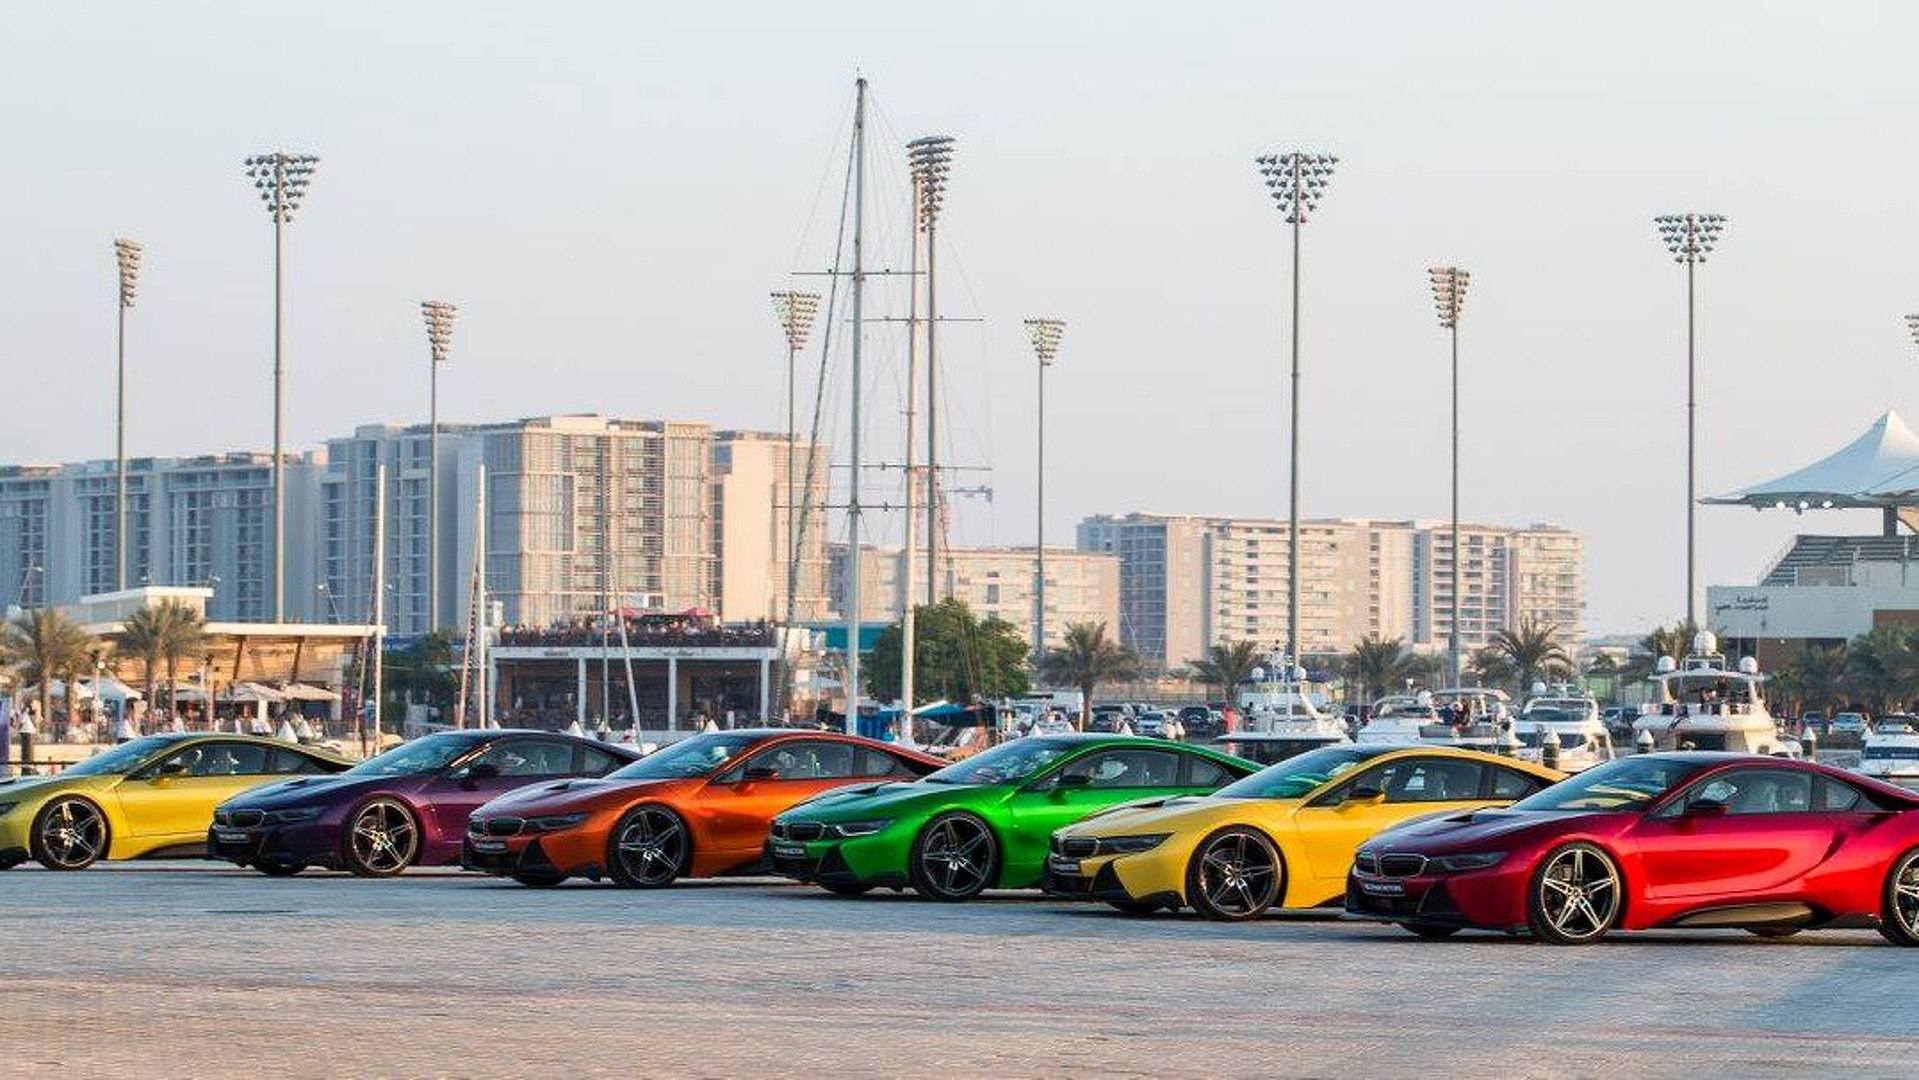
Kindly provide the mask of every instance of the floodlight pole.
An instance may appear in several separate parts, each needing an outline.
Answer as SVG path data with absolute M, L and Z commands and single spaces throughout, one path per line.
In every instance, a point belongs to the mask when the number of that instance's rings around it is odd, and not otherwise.
M 1698 627 L 1697 564 L 1697 510 L 1698 500 L 1697 467 L 1698 449 L 1696 343 L 1696 266 L 1710 254 L 1727 220 L 1721 215 L 1686 213 L 1655 217 L 1655 224 L 1674 259 L 1686 267 L 1687 372 L 1686 561 L 1686 621 L 1694 627 Z
M 119 274 L 119 300 L 117 311 L 116 440 L 115 550 L 114 590 L 126 589 L 128 565 L 126 534 L 128 483 L 125 431 L 126 409 L 126 312 L 134 303 L 143 246 L 123 237 L 114 241 Z

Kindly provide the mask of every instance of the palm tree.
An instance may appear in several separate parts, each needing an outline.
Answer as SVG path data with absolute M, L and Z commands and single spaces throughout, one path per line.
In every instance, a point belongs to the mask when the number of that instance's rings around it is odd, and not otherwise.
M 1844 683 L 1849 697 L 1856 702 L 1863 701 L 1877 713 L 1884 713 L 1894 703 L 1908 696 L 1914 684 L 1914 672 L 1919 666 L 1919 654 L 1915 654 L 1912 632 L 1898 627 L 1878 626 L 1852 640 L 1847 649 Z
M 1364 702 L 1372 702 L 1385 695 L 1390 688 L 1397 687 L 1412 672 L 1413 660 L 1408 654 L 1402 638 L 1383 639 L 1376 634 L 1369 634 L 1355 645 L 1341 660 L 1342 676 L 1358 688 Z
M 1107 636 L 1106 625 L 1103 621 L 1098 623 L 1082 622 L 1069 624 L 1065 629 L 1062 645 L 1048 650 L 1039 665 L 1042 677 L 1052 682 L 1076 687 L 1082 694 L 1080 726 L 1083 731 L 1088 722 L 1095 689 L 1099 684 L 1136 678 L 1141 668 L 1139 657 L 1131 649 L 1118 645 Z
M 1524 693 L 1538 679 L 1573 671 L 1571 656 L 1559 640 L 1559 628 L 1556 624 L 1528 617 L 1517 629 L 1505 629 L 1496 634 L 1486 649 L 1506 664 L 1520 694 Z
M 17 668 L 24 678 L 37 683 L 41 723 L 51 722 L 53 681 L 66 675 L 70 711 L 77 691 L 72 678 L 73 673 L 85 669 L 88 663 L 91 640 L 85 632 L 54 608 L 42 607 L 21 612 L 7 623 L 0 651 L 8 665 Z
M 1258 665 L 1260 656 L 1257 645 L 1249 641 L 1229 641 L 1210 646 L 1207 657 L 1189 662 L 1194 676 L 1203 682 L 1220 689 L 1221 697 L 1229 702 L 1233 702 L 1236 687 L 1247 680 Z
M 177 683 L 178 667 L 183 660 L 191 661 L 202 656 L 206 650 L 206 621 L 200 610 L 178 598 L 164 598 L 156 605 L 157 617 L 166 627 L 163 639 L 162 656 L 167 672 L 167 707 L 170 714 L 174 708 L 177 700 Z M 208 702 L 208 715 L 211 716 L 211 702 Z
M 142 665 L 144 698 L 150 706 L 155 700 L 155 688 L 159 680 L 159 672 L 165 656 L 167 625 L 160 607 L 148 606 L 142 608 L 126 620 L 120 631 L 112 636 L 116 652 L 123 657 L 138 661 Z

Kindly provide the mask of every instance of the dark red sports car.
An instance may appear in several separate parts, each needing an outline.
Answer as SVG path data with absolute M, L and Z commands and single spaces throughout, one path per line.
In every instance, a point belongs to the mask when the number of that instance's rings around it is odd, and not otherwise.
M 1839 770 L 1806 762 L 1735 754 L 1686 752 L 1637 755 L 1598 766 L 1504 808 L 1428 818 L 1384 831 L 1360 847 L 1347 884 L 1346 909 L 1353 916 L 1397 923 L 1424 937 L 1444 937 L 1466 927 L 1527 933 L 1553 944 L 1589 944 L 1610 931 L 1661 927 L 1741 928 L 1764 937 L 1783 937 L 1811 927 L 1873 927 L 1896 945 L 1919 945 L 1919 794 Z

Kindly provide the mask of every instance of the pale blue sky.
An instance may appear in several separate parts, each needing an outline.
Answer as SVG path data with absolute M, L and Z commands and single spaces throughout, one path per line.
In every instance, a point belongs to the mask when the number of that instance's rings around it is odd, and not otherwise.
M 417 301 L 439 295 L 462 305 L 442 402 L 451 420 L 590 410 L 772 428 L 782 422 L 781 349 L 764 294 L 827 259 L 838 149 L 857 67 L 874 81 L 875 262 L 901 259 L 900 142 L 936 130 L 960 139 L 945 229 L 946 311 L 986 318 L 947 332 L 953 456 L 995 467 L 996 503 L 966 508 L 962 542 L 1031 541 L 1032 363 L 1018 321 L 1043 312 L 1070 321 L 1050 387 L 1049 537 L 1069 543 L 1074 521 L 1094 511 L 1284 513 L 1284 230 L 1251 169 L 1255 153 L 1297 147 L 1339 153 L 1341 169 L 1306 239 L 1306 513 L 1437 518 L 1447 513 L 1444 342 L 1426 298 L 1425 266 L 1456 261 L 1475 273 L 1461 333 L 1469 401 L 1464 512 L 1472 519 L 1562 522 L 1588 535 L 1592 627 L 1614 631 L 1672 619 L 1682 602 L 1683 288 L 1649 218 L 1690 209 L 1730 215 L 1721 254 L 1701 271 L 1705 487 L 1716 491 L 1769 476 L 1843 443 L 1887 405 L 1919 407 L 1919 371 L 1898 316 L 1919 308 L 1912 201 L 1915 10 L 1899 4 L 901 4 L 15 3 L 0 42 L 0 99 L 10 103 L 0 189 L 1 461 L 52 461 L 111 452 L 112 236 L 133 235 L 150 247 L 131 335 L 134 452 L 167 455 L 268 444 L 270 232 L 239 159 L 275 146 L 323 155 L 308 208 L 289 235 L 291 443 L 302 447 L 361 422 L 423 419 L 426 371 Z M 1708 582 L 1748 582 L 1796 526 L 1872 528 L 1871 515 L 1813 518 L 1706 509 L 1702 565 Z M 895 458 L 897 330 L 875 332 L 871 454 Z M 897 313 L 897 287 L 879 286 L 873 307 Z

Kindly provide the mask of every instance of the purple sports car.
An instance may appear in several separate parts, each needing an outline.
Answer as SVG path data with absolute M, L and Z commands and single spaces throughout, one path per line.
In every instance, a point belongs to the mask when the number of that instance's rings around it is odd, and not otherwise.
M 522 785 L 562 778 L 601 776 L 641 756 L 636 750 L 557 733 L 513 730 L 468 730 L 437 733 L 403 744 L 334 776 L 306 776 L 251 789 L 217 806 L 207 840 L 210 857 L 252 866 L 271 876 L 289 876 L 315 864 L 369 877 L 393 876 L 411 865 L 457 864 L 469 814 L 481 804 Z

